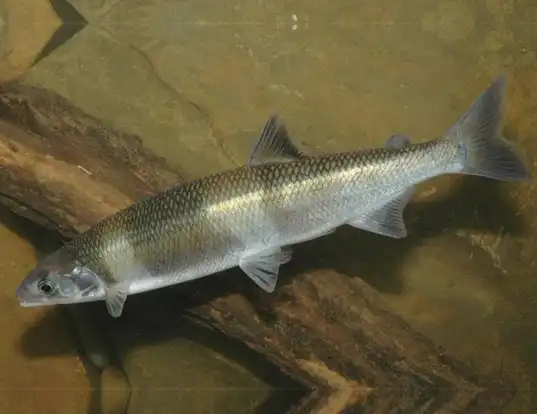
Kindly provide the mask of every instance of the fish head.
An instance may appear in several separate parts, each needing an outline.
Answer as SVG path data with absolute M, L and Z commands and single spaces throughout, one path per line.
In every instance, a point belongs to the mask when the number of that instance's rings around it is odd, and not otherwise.
M 105 290 L 103 280 L 93 271 L 86 266 L 82 265 L 68 249 L 65 247 L 58 250 L 41 261 L 24 279 L 16 291 L 20 304 L 25 307 L 87 302 L 99 300 L 105 298 Z

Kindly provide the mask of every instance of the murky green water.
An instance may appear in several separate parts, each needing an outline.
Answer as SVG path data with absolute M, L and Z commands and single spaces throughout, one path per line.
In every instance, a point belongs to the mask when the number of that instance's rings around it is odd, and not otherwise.
M 87 112 L 124 131 L 139 134 L 146 146 L 195 177 L 245 163 L 252 140 L 272 111 L 281 113 L 291 132 L 308 151 L 325 152 L 380 145 L 395 131 L 411 135 L 415 141 L 428 139 L 443 133 L 497 74 L 508 74 L 509 86 L 505 135 L 520 144 L 533 167 L 537 148 L 537 70 L 537 6 L 529 0 L 423 1 L 364 1 L 224 2 L 160 0 L 106 1 L 73 0 L 69 2 L 41 0 L 0 0 L 0 50 L 5 64 L 0 65 L 0 79 L 5 80 L 24 74 L 23 82 L 57 91 Z M 214 332 L 197 327 L 177 314 L 162 314 L 162 325 L 144 317 L 142 310 L 133 318 L 110 323 L 99 303 L 67 309 L 20 309 L 13 292 L 25 273 L 35 264 L 35 249 L 42 253 L 57 247 L 58 240 L 3 211 L 0 231 L 1 323 L 3 339 L 0 345 L 0 413 L 99 413 L 123 412 L 129 400 L 129 413 L 250 413 L 289 396 L 270 397 L 275 388 L 286 388 L 287 380 L 249 351 Z M 447 177 L 425 183 L 407 215 L 411 236 L 395 243 L 376 236 L 344 232 L 348 243 L 331 253 L 331 262 L 343 273 L 360 276 L 381 291 L 388 304 L 416 328 L 483 373 L 503 372 L 520 389 L 506 414 L 537 412 L 537 308 L 535 184 L 516 185 Z M 311 244 L 329 254 L 332 245 L 327 241 Z M 353 237 L 369 238 L 357 251 Z

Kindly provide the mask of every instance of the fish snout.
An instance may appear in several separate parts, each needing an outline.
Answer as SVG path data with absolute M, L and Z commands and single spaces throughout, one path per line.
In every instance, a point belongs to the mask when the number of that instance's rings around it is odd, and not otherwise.
M 16 296 L 23 307 L 24 306 L 26 302 L 27 303 L 36 301 L 35 300 L 35 295 L 32 291 L 27 285 L 23 283 L 16 290 Z

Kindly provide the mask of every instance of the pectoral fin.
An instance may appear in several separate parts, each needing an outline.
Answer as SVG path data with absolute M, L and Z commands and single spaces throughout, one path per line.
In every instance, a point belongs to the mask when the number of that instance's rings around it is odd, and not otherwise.
M 108 312 L 111 316 L 116 317 L 121 316 L 129 291 L 130 286 L 133 281 L 148 277 L 149 271 L 137 257 L 133 248 L 128 239 L 122 237 L 108 241 L 109 245 L 104 250 L 103 260 L 106 265 L 108 271 L 116 281 L 109 284 L 106 288 L 106 295 L 105 299 Z
M 347 224 L 357 228 L 392 238 L 402 238 L 406 237 L 408 233 L 404 222 L 403 211 L 415 192 L 415 187 L 412 187 L 400 193 L 399 193 L 391 200 L 379 208 L 375 209 L 356 218 Z
M 267 122 L 256 144 L 253 149 L 248 162 L 249 165 L 254 165 L 272 162 L 287 162 L 296 160 L 302 157 L 303 155 L 292 142 L 284 125 L 279 120 L 277 116 L 272 116 Z
M 129 284 L 128 280 L 123 282 L 116 283 L 110 286 L 106 290 L 106 306 L 108 311 L 110 315 L 117 318 L 122 314 L 123 307 L 128 295 Z
M 260 287 L 267 292 L 273 292 L 276 285 L 280 266 L 291 260 L 292 252 L 290 248 L 283 249 L 278 247 L 274 249 L 261 252 L 254 255 L 241 258 L 239 265 L 242 270 Z

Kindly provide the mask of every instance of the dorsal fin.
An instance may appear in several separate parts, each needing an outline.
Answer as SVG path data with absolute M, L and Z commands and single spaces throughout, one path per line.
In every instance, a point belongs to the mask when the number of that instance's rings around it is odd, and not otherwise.
M 388 148 L 397 149 L 401 149 L 411 144 L 411 141 L 407 136 L 399 134 L 395 134 L 395 135 L 390 136 L 385 143 L 385 147 Z
M 292 142 L 284 125 L 279 120 L 277 116 L 273 115 L 265 125 L 259 138 L 251 153 L 248 163 L 250 165 L 255 165 L 273 162 L 287 162 L 294 161 L 304 156 Z

